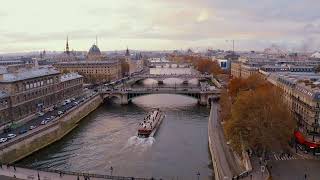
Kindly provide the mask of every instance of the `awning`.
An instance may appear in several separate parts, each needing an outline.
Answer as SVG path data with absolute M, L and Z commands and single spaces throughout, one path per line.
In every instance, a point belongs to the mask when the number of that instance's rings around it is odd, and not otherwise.
M 320 144 L 314 143 L 315 142 L 310 142 L 305 139 L 303 134 L 299 131 L 295 131 L 294 134 L 295 137 L 297 141 L 301 144 L 303 144 L 307 146 L 312 149 L 320 147 Z
M 305 143 L 305 139 L 303 135 L 300 131 L 296 131 L 295 130 L 294 135 L 296 139 L 299 143 L 304 144 Z

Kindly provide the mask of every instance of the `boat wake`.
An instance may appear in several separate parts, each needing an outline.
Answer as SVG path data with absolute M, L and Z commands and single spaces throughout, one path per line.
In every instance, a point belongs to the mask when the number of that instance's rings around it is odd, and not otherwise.
M 144 151 L 146 150 L 154 144 L 155 140 L 153 137 L 143 138 L 141 138 L 137 136 L 133 136 L 129 138 L 127 143 L 123 149 L 123 150 L 127 149 L 140 150 Z

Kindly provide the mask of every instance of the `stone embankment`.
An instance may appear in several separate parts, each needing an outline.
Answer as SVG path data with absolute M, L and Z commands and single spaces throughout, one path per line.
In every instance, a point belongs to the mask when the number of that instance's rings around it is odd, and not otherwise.
M 7 143 L 2 144 L 0 147 L 0 158 L 1 162 L 6 164 L 15 162 L 22 159 L 43 148 L 59 140 L 71 131 L 77 126 L 79 121 L 85 117 L 90 113 L 100 106 L 103 100 L 98 94 L 90 99 L 87 100 L 78 106 L 74 107 L 61 116 L 60 118 L 45 125 L 30 131 L 23 135 L 21 135 Z

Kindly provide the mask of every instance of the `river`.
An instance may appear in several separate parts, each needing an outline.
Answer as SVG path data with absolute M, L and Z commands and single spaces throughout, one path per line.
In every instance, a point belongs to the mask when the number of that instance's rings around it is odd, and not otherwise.
M 108 101 L 101 106 L 80 122 L 79 126 L 61 140 L 45 148 L 17 163 L 35 168 L 44 168 L 103 174 L 110 174 L 110 167 L 113 166 L 113 175 L 141 177 L 151 177 L 167 179 L 171 179 L 192 180 L 197 179 L 197 172 L 200 172 L 200 180 L 211 180 L 213 175 L 208 147 L 208 141 L 207 130 L 209 111 L 207 107 L 199 106 L 196 100 L 186 96 L 161 94 L 162 95 L 149 95 L 136 98 L 128 105 L 124 106 Z M 153 108 L 159 108 L 165 112 L 166 116 L 154 138 L 143 139 L 136 137 L 138 124 L 143 118 L 148 111 Z

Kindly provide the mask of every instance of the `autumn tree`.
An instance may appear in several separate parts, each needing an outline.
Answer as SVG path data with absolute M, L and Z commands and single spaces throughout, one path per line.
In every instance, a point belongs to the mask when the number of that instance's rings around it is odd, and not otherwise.
M 282 148 L 286 148 L 291 137 L 295 124 L 289 109 L 282 99 L 282 91 L 266 82 L 263 83 L 258 80 L 256 85 L 246 90 L 240 91 L 236 97 L 235 101 L 231 106 L 230 120 L 226 121 L 224 128 L 225 128 L 226 135 L 234 149 L 240 153 L 241 149 L 242 144 L 247 148 L 249 148 L 263 152 L 270 150 Z M 250 85 L 246 84 L 247 88 Z

